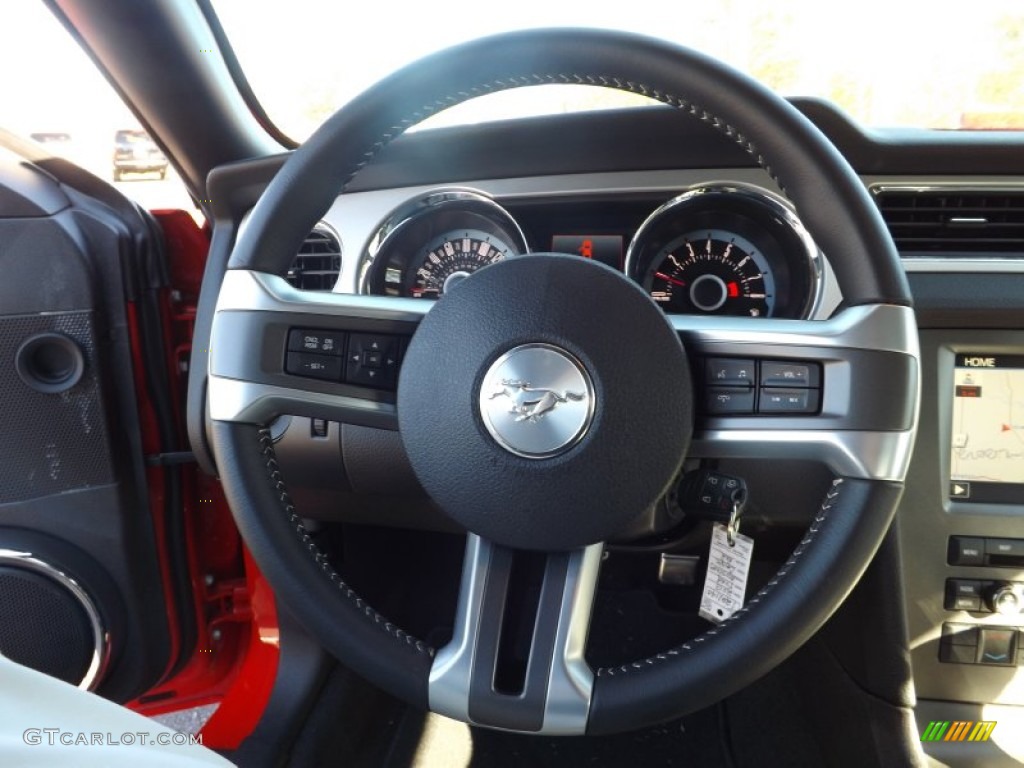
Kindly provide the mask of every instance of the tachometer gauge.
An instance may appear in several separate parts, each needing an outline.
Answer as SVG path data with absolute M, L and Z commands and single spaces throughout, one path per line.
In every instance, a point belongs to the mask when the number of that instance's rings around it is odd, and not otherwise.
M 708 229 L 688 233 L 671 241 L 651 262 L 651 267 L 643 283 L 654 300 L 670 313 L 714 313 L 758 317 L 771 315 L 775 300 L 774 276 L 766 261 L 754 244 L 739 234 L 719 229 Z
M 420 266 L 413 274 L 407 295 L 417 298 L 437 298 L 452 289 L 457 283 L 482 267 L 499 261 L 516 252 L 514 248 L 497 237 L 479 230 L 457 230 L 443 234 L 428 245 Z
M 694 188 L 662 205 L 643 222 L 631 241 L 626 257 L 626 271 L 667 313 L 792 318 L 809 318 L 820 297 L 822 288 L 822 256 L 787 201 L 770 191 L 744 183 L 711 183 Z
M 360 273 L 360 291 L 378 295 L 438 299 L 476 271 L 500 260 L 526 253 L 528 249 L 521 229 L 511 215 L 494 200 L 478 192 L 460 189 L 438 189 L 413 198 L 395 210 L 375 234 L 363 255 Z

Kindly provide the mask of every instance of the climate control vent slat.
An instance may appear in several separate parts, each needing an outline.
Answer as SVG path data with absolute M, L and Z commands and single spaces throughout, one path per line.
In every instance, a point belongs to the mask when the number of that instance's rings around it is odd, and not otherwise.
M 1024 191 L 902 189 L 889 188 L 876 192 L 876 200 L 899 251 L 905 257 L 932 257 L 946 255 L 961 257 L 997 256 L 1001 258 L 1024 256 Z
M 286 280 L 292 285 L 301 290 L 318 291 L 332 291 L 340 274 L 342 263 L 341 245 L 337 237 L 323 225 L 318 225 L 305 240 L 286 275 Z

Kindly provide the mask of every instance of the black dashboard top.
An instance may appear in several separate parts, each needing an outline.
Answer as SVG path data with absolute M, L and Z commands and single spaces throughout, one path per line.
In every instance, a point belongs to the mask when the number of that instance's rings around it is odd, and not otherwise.
M 752 168 L 751 157 L 712 128 L 671 107 L 652 107 L 498 121 L 486 126 L 464 126 L 409 133 L 395 140 L 352 182 L 351 192 L 393 187 L 522 176 L 678 168 Z M 962 132 L 896 129 L 865 131 L 828 103 L 812 99 L 792 99 L 795 106 L 818 125 L 859 174 L 1000 175 L 1024 175 L 1024 137 L 1017 131 Z

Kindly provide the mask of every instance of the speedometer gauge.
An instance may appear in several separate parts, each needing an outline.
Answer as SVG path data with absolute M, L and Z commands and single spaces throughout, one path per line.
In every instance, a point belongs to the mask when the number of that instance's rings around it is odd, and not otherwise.
M 479 269 L 503 259 L 515 251 L 512 247 L 495 236 L 479 230 L 458 230 L 444 234 L 428 245 L 420 267 L 413 273 L 408 295 L 417 298 L 437 298 L 450 290 L 460 281 Z
M 650 294 L 668 313 L 715 313 L 756 317 L 771 316 L 775 301 L 774 276 L 764 257 L 753 243 L 737 233 L 719 229 L 693 231 L 673 240 L 653 259 L 644 283 Z
M 627 252 L 626 271 L 667 313 L 792 318 L 808 318 L 820 298 L 822 256 L 786 200 L 767 190 L 739 182 L 710 184 L 694 188 L 664 204 L 646 219 L 635 234 Z
M 521 229 L 509 213 L 494 200 L 479 192 L 461 189 L 438 189 L 410 199 L 394 211 L 374 235 L 363 254 L 360 271 L 360 290 L 370 294 L 432 299 L 438 299 L 479 269 L 503 259 L 527 253 L 527 245 Z

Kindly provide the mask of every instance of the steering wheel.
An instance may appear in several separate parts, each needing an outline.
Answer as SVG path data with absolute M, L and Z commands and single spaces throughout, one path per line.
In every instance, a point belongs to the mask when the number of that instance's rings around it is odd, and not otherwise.
M 558 734 L 609 733 L 649 725 L 704 707 L 751 683 L 790 655 L 826 621 L 860 578 L 891 522 L 908 466 L 917 424 L 919 360 L 909 289 L 887 230 L 859 179 L 829 141 L 785 100 L 706 56 L 658 40 L 610 31 L 546 30 L 499 35 L 452 48 L 402 69 L 346 105 L 290 156 L 257 203 L 231 255 L 212 326 L 208 392 L 211 441 L 223 485 L 241 534 L 278 595 L 330 652 L 367 679 L 404 700 L 463 721 L 520 732 Z M 282 278 L 301 242 L 359 170 L 404 129 L 451 105 L 491 91 L 548 83 L 588 83 L 642 94 L 684 111 L 731 138 L 777 181 L 834 267 L 844 298 L 843 310 L 825 321 L 665 316 L 639 287 L 620 274 L 590 260 L 547 254 L 498 262 L 470 276 L 440 301 L 298 292 Z M 669 489 L 686 457 L 810 459 L 826 463 L 835 477 L 801 542 L 774 578 L 730 618 L 692 641 L 619 667 L 591 669 L 584 651 L 604 542 L 625 530 Z M 285 413 L 398 430 L 414 471 L 433 500 L 468 532 L 453 639 L 438 650 L 389 622 L 349 587 L 305 530 L 279 470 L 267 424 Z M 814 362 L 822 367 L 819 414 L 707 418 L 694 432 L 693 361 L 709 356 Z M 409 337 L 394 399 L 358 386 L 289 376 L 283 369 L 289 328 Z M 545 560 L 527 666 L 519 690 L 508 691 L 494 681 L 515 558 L 526 549 Z M 515 398 L 527 388 L 533 393 L 529 407 Z

